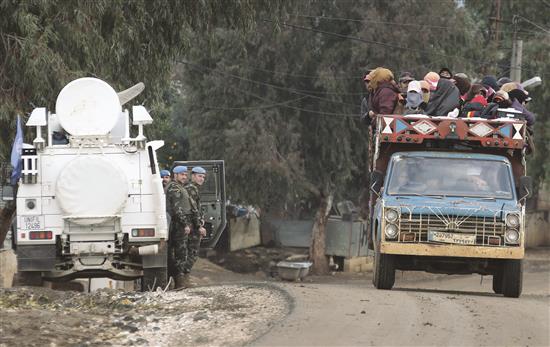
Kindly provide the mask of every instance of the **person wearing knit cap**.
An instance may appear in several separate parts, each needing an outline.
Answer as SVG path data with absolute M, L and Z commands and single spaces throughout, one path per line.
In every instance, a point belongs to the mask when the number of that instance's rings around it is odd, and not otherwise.
M 435 91 L 439 82 L 440 78 L 439 74 L 438 74 L 434 72 L 428 72 L 424 77 L 424 81 L 425 81 L 429 84 L 430 88 L 430 91 Z

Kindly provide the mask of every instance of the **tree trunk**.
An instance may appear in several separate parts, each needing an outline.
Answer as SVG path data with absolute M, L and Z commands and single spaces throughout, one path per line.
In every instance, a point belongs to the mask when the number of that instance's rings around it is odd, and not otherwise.
M 11 227 L 12 221 L 16 211 L 16 205 L 15 200 L 8 202 L 3 209 L 0 209 L 0 246 L 4 241 L 6 236 Z
M 321 193 L 320 201 L 320 205 L 315 217 L 312 233 L 312 241 L 309 252 L 310 258 L 313 264 L 311 271 L 314 274 L 320 275 L 329 273 L 329 264 L 325 253 L 326 249 L 325 245 L 326 231 L 326 226 L 329 214 L 332 207 L 333 198 L 333 194 L 332 192 L 327 195 Z

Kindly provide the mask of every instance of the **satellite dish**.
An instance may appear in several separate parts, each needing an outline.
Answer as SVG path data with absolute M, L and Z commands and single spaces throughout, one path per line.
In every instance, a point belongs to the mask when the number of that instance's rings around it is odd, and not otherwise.
M 116 92 L 110 85 L 103 81 L 95 78 L 81 78 L 71 82 L 64 87 L 59 94 L 56 104 L 56 113 L 59 119 L 61 126 L 69 133 L 74 136 L 97 135 L 106 135 L 113 129 L 117 122 L 121 111 L 121 106 L 119 98 Z

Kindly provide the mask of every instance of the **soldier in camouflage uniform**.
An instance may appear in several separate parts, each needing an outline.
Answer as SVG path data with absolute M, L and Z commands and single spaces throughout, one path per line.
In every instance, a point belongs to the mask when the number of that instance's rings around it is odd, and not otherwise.
M 175 279 L 175 287 L 180 288 L 185 287 L 186 277 L 189 271 L 185 269 L 188 256 L 188 246 L 192 225 L 192 213 L 189 196 L 184 186 L 187 182 L 187 167 L 183 166 L 177 166 L 173 169 L 174 179 L 168 185 L 166 190 L 167 206 L 168 212 L 171 217 L 168 255 L 169 272 Z
M 204 227 L 204 218 L 201 207 L 200 199 L 199 188 L 204 183 L 206 176 L 206 170 L 201 167 L 195 167 L 192 169 L 191 182 L 186 185 L 185 188 L 188 194 L 191 208 L 190 223 L 191 221 L 192 228 L 187 247 L 187 257 L 184 268 L 187 274 L 190 272 L 197 259 L 200 246 L 200 241 L 202 237 L 206 236 L 206 230 Z

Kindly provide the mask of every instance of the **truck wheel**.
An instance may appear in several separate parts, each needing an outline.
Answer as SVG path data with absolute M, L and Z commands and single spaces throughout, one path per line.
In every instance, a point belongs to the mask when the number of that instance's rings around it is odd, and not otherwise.
M 21 271 L 23 272 L 18 272 L 15 274 L 14 281 L 14 286 L 34 286 L 39 287 L 43 285 L 43 280 L 40 271 Z
M 523 270 L 523 265 L 522 260 L 517 260 L 514 259 L 510 260 L 505 260 L 503 264 L 502 271 L 502 293 L 505 297 L 509 297 L 518 298 L 521 294 L 522 290 Z
M 141 280 L 141 292 L 150 291 L 154 291 L 158 288 L 164 289 L 167 284 L 167 267 L 160 267 L 158 268 L 147 268 L 143 269 L 143 276 Z
M 378 289 L 391 289 L 395 282 L 395 276 L 394 255 L 380 253 L 380 243 L 376 241 L 375 248 L 374 262 L 373 271 L 374 269 L 373 278 L 373 282 L 374 286 Z
M 493 275 L 492 285 L 493 291 L 497 294 L 502 294 L 503 277 L 502 270 L 502 269 L 498 269 Z

